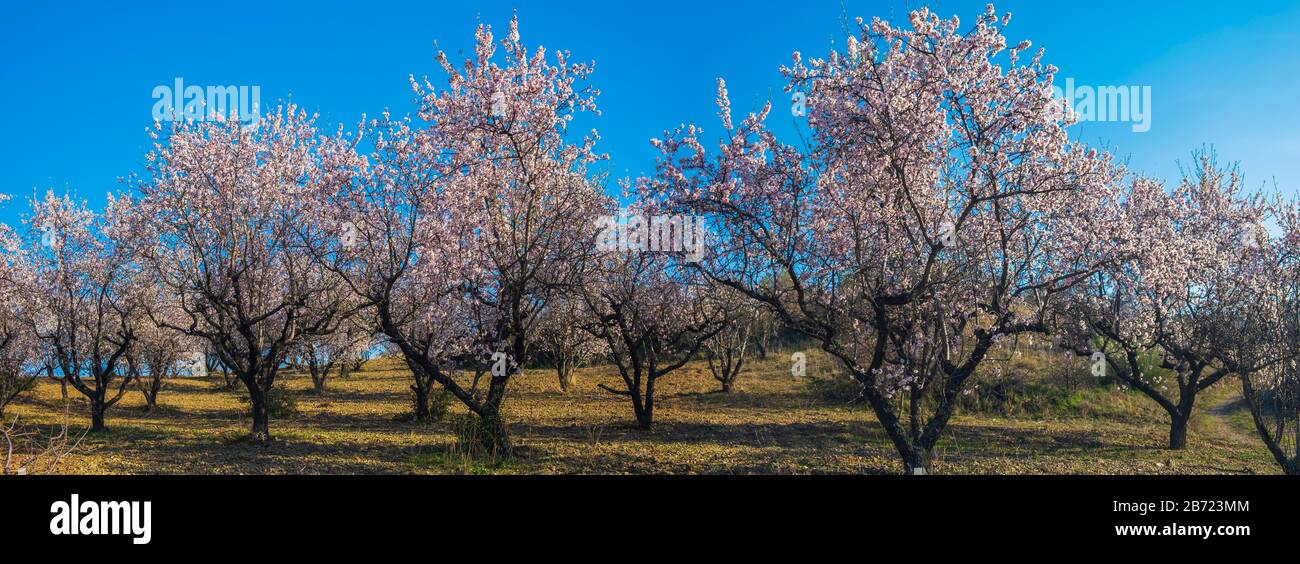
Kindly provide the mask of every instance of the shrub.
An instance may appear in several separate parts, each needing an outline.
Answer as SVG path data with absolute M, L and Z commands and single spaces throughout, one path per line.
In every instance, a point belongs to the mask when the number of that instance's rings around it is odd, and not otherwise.
M 454 396 L 447 389 L 442 389 L 439 393 L 432 395 L 429 402 L 429 422 L 436 422 L 441 421 L 446 417 L 450 410 L 451 401 Z
M 297 399 L 287 390 L 281 387 L 272 387 L 266 394 L 268 414 L 272 419 L 280 419 L 292 417 L 298 413 Z M 249 405 L 250 401 L 247 389 L 241 386 L 237 390 L 237 398 L 242 404 Z
M 855 401 L 859 396 L 863 387 L 858 382 L 850 378 L 840 375 L 841 376 L 823 377 L 809 376 L 808 384 L 814 395 L 834 403 L 845 403 Z
M 962 411 L 972 412 L 993 413 L 1008 416 L 1017 415 L 1040 416 L 1070 409 L 1070 404 L 1077 399 L 1070 391 L 1057 385 L 1028 381 L 1018 378 L 1006 378 L 991 382 L 985 382 L 972 387 L 968 393 L 959 396 L 958 404 Z
M 500 463 L 503 457 L 489 423 L 479 416 L 472 414 L 464 414 L 451 419 L 451 428 L 456 439 L 449 452 L 450 458 L 461 461 L 467 465 L 474 463 L 481 463 L 490 466 L 495 466 Z

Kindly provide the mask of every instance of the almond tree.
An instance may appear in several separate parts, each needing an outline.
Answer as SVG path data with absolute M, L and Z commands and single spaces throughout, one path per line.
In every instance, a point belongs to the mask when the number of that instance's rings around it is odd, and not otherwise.
M 711 297 L 717 308 L 726 313 L 727 319 L 720 331 L 704 343 L 704 351 L 711 374 L 720 384 L 722 393 L 731 393 L 747 358 L 749 345 L 756 340 L 755 331 L 762 322 L 763 310 L 746 297 L 726 287 L 719 287 Z
M 527 355 L 531 328 L 551 295 L 569 285 L 592 249 L 594 219 L 606 200 L 586 168 L 599 158 L 593 151 L 594 135 L 574 141 L 568 129 L 575 113 L 595 110 L 595 92 L 584 85 L 591 65 L 568 63 L 569 53 L 556 51 L 551 62 L 544 48 L 529 50 L 521 43 L 516 20 L 512 20 L 507 38 L 497 44 L 488 25 L 477 28 L 475 56 L 458 69 L 442 51 L 436 56 L 447 76 L 445 88 L 411 80 L 419 105 L 419 125 L 387 117 L 371 127 L 379 130 L 368 173 L 340 199 L 339 215 L 357 230 L 358 251 L 318 253 L 340 271 L 356 268 L 348 283 L 376 312 L 379 329 L 403 354 L 416 379 L 417 404 L 427 382 L 438 382 L 480 418 L 491 448 L 507 452 L 510 445 L 500 410 L 510 378 L 519 372 Z M 451 376 L 458 367 L 498 353 L 508 356 L 510 369 L 492 375 L 483 394 L 464 386 Z
M 347 324 L 343 332 L 351 346 L 343 350 L 337 361 L 339 365 L 338 372 L 339 377 L 346 377 L 355 372 L 359 372 L 370 357 L 371 352 L 382 343 L 377 336 L 370 317 L 360 313 L 351 323 Z
M 22 393 L 31 388 L 39 372 L 31 367 L 40 365 L 31 361 L 40 353 L 29 327 L 24 323 L 30 303 L 24 290 L 31 289 L 30 272 L 20 236 L 6 224 L 0 224 L 0 416 L 3 416 L 5 408 Z M 0 195 L 0 203 L 8 200 L 6 196 Z
M 140 277 L 123 221 L 126 203 L 111 196 L 104 216 L 97 215 L 69 196 L 58 197 L 49 191 L 43 199 L 33 199 L 27 241 L 32 273 L 26 295 L 32 303 L 28 323 L 41 349 L 48 354 L 65 381 L 89 399 L 92 431 L 104 431 L 106 412 L 122 398 L 133 378 L 126 364 L 126 355 L 136 343 L 141 312 L 137 294 Z
M 575 369 L 594 358 L 604 355 L 608 351 L 604 342 L 581 328 L 583 305 L 580 300 L 569 297 L 563 297 L 554 301 L 543 311 L 536 327 L 537 347 L 542 352 L 548 355 L 555 368 L 561 390 L 567 393 L 576 383 Z
M 1246 224 L 1241 252 L 1231 263 L 1230 275 L 1239 282 L 1234 286 L 1240 290 L 1227 298 L 1228 304 L 1221 309 L 1215 344 L 1218 359 L 1239 377 L 1244 398 L 1259 436 L 1280 467 L 1288 474 L 1300 476 L 1300 318 L 1300 205 L 1278 205 L 1272 207 L 1274 223 L 1280 227 L 1280 236 L 1271 241 L 1266 239 L 1266 231 L 1256 225 Z
M 596 134 L 576 138 L 568 129 L 578 111 L 596 112 L 595 90 L 584 84 L 593 69 L 589 63 L 569 63 L 570 53 L 557 50 L 549 63 L 546 48 L 528 49 L 520 40 L 517 19 L 512 18 L 506 38 L 500 44 L 505 60 L 498 64 L 491 29 L 483 25 L 478 28 L 475 56 L 457 70 L 442 51 L 437 58 L 447 75 L 447 88 L 438 89 L 428 82 L 413 87 L 421 100 L 419 115 L 428 125 L 425 130 L 441 150 L 461 164 L 450 186 L 475 229 L 471 246 L 473 271 L 463 282 L 478 305 L 490 311 L 492 326 L 484 329 L 499 343 L 493 352 L 506 354 L 512 369 L 492 375 L 483 404 L 483 417 L 492 435 L 508 446 L 499 412 L 510 377 L 522 371 L 532 325 L 553 293 L 572 286 L 594 249 L 594 222 L 607 203 L 599 182 L 590 175 L 587 167 L 603 157 L 593 152 Z
M 705 150 L 702 131 L 691 125 L 653 142 L 663 153 L 656 176 L 639 183 L 645 197 L 710 217 L 719 241 L 699 268 L 713 281 L 734 288 L 771 310 L 783 324 L 816 340 L 862 387 L 859 400 L 870 405 L 909 473 L 924 473 L 965 385 L 996 342 L 1019 333 L 1045 330 L 1048 307 L 1108 256 L 1102 251 L 1106 202 L 1115 173 L 1107 158 L 1066 139 L 1070 118 L 1049 95 L 1055 68 L 1041 63 L 1041 51 L 1026 64 L 1019 59 L 1029 42 L 1007 49 L 1002 30 L 1010 17 L 997 18 L 991 7 L 964 33 L 957 19 L 943 20 L 923 9 L 912 13 L 910 31 L 875 19 L 847 43 L 847 52 L 807 61 L 797 52 L 792 66 L 784 68 L 797 115 L 806 113 L 809 130 L 807 146 L 784 145 L 763 125 L 771 106 L 733 126 L 725 85 L 719 80 L 718 99 L 724 135 L 714 155 Z
M 145 402 L 145 412 L 157 407 L 158 395 L 168 380 L 179 373 L 179 362 L 193 360 L 194 354 L 202 354 L 202 347 L 195 346 L 193 339 L 172 328 L 154 322 L 143 315 L 137 327 L 137 341 L 126 356 L 128 368 Z M 156 288 L 144 288 L 144 309 L 159 317 L 169 316 L 173 324 L 180 322 L 179 313 L 173 304 L 169 304 L 164 296 L 159 295 Z
M 663 254 L 647 252 L 615 253 L 604 255 L 581 289 L 588 319 L 583 325 L 584 330 L 604 341 L 609 350 L 608 357 L 618 370 L 625 387 L 619 389 L 600 384 L 601 389 L 629 398 L 638 424 L 643 430 L 653 427 L 657 381 L 691 361 L 708 340 L 721 331 L 727 321 L 725 312 L 705 297 L 707 287 L 693 270 L 682 267 Z
M 357 160 L 350 144 L 339 135 L 329 138 L 318 135 L 313 118 L 294 106 L 280 107 L 249 127 L 218 116 L 203 122 L 177 122 L 167 131 L 157 124 L 153 135 L 160 140 L 148 156 L 148 174 L 136 180 L 140 197 L 134 216 L 139 230 L 154 237 L 141 253 L 150 279 L 175 298 L 180 320 L 153 315 L 156 323 L 207 343 L 218 358 L 247 388 L 251 402 L 251 439 L 260 443 L 270 441 L 267 395 L 291 347 L 307 337 L 334 333 L 352 312 L 350 304 L 321 300 L 320 296 L 335 296 L 342 281 L 312 260 L 305 237 L 321 231 L 303 228 L 317 194 L 347 182 Z
M 464 281 L 477 271 L 470 248 L 475 225 L 463 208 L 467 205 L 451 187 L 449 177 L 458 165 L 454 158 L 445 161 L 439 146 L 426 134 L 412 128 L 409 119 L 393 120 L 387 116 L 361 125 L 361 134 L 373 148 L 351 182 L 332 193 L 322 194 L 321 222 L 336 225 L 336 235 L 311 248 L 318 262 L 341 278 L 377 329 L 403 357 L 411 371 L 414 420 L 421 421 L 431 418 L 430 399 L 435 385 L 441 386 L 481 417 L 491 413 L 475 390 L 454 379 L 459 360 L 474 356 L 475 346 L 483 342 L 483 318 L 490 313 L 472 301 Z
M 334 374 L 345 375 L 352 362 L 367 348 L 370 342 L 370 334 L 356 323 L 349 322 L 332 334 L 308 337 L 297 345 L 293 354 L 298 360 L 297 364 L 307 370 L 313 384 L 313 391 L 318 394 L 325 394 L 327 379 Z
M 1123 216 L 1110 235 L 1123 241 L 1122 259 L 1108 264 L 1079 287 L 1061 327 L 1062 344 L 1081 355 L 1103 353 L 1108 372 L 1124 384 L 1138 390 L 1161 406 L 1170 416 L 1169 449 L 1185 449 L 1188 426 L 1198 394 L 1233 372 L 1223 360 L 1224 320 L 1239 295 L 1251 282 L 1237 263 L 1251 252 L 1264 209 L 1243 194 L 1240 179 L 1234 171 L 1219 170 L 1209 155 L 1198 156 L 1196 168 L 1170 193 L 1160 183 L 1141 178 L 1135 179 L 1119 207 Z

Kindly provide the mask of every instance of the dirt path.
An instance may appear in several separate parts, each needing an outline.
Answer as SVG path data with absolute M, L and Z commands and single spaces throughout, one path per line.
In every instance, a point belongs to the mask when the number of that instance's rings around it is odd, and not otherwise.
M 1225 437 L 1244 442 L 1252 443 L 1258 439 L 1250 432 L 1233 423 L 1231 419 L 1235 412 L 1246 409 L 1244 401 L 1241 397 L 1235 394 L 1231 394 L 1217 400 L 1206 412 L 1218 433 Z

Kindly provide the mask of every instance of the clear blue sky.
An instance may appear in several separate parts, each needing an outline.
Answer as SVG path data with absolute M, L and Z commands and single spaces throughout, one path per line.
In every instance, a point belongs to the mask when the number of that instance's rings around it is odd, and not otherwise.
M 842 14 L 905 21 L 905 0 L 818 0 L 726 2 L 661 0 L 646 3 L 533 1 L 392 3 L 376 0 L 361 2 L 264 2 L 256 3 L 152 2 L 140 5 L 11 3 L 0 26 L 0 105 L 6 112 L 0 143 L 0 191 L 18 198 L 0 210 L 0 220 L 13 222 L 33 190 L 70 189 L 98 207 L 107 191 L 119 189 L 117 178 L 142 167 L 155 86 L 183 77 L 188 85 L 260 84 L 263 107 L 288 98 L 320 113 L 323 125 L 354 124 L 359 116 L 390 108 L 399 114 L 413 111 L 407 75 L 438 77 L 434 41 L 452 53 L 472 49 L 473 28 L 480 19 L 503 33 L 512 11 L 517 8 L 525 43 L 570 50 L 576 59 L 594 60 L 603 116 L 584 124 L 599 128 L 614 176 L 634 175 L 652 168 L 654 154 L 646 140 L 681 122 L 694 121 L 716 132 L 714 78 L 724 76 L 738 111 L 756 108 L 770 97 L 787 104 L 778 70 L 794 50 L 820 55 L 844 42 Z M 1275 0 L 1241 2 L 1104 0 L 1082 4 L 1039 1 L 997 3 L 998 11 L 1013 11 L 1010 44 L 1026 38 L 1047 49 L 1047 60 L 1081 84 L 1152 85 L 1153 118 L 1150 133 L 1133 134 L 1128 124 L 1082 124 L 1073 131 L 1078 138 L 1108 146 L 1145 173 L 1172 179 L 1193 150 L 1212 143 L 1223 160 L 1240 162 L 1250 184 L 1276 183 L 1289 194 L 1300 191 L 1300 115 L 1300 2 Z M 958 14 L 969 23 L 985 3 L 942 0 L 928 4 L 944 15 Z M 790 131 L 790 114 L 777 112 L 778 131 Z

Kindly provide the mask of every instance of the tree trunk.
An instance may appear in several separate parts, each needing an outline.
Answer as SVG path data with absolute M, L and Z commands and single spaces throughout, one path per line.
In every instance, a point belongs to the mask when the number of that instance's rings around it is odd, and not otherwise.
M 743 358 L 739 357 L 734 358 L 729 366 L 724 366 L 722 382 L 722 391 L 725 393 L 731 393 L 734 389 L 734 385 L 737 380 L 743 365 Z
M 161 387 L 161 378 L 151 378 L 146 385 L 142 387 L 142 394 L 146 401 L 144 408 L 146 412 L 150 411 L 157 406 L 157 397 Z
M 639 428 L 646 430 L 652 430 L 653 426 L 654 404 L 654 378 L 648 378 L 644 397 L 639 402 L 634 394 L 634 408 Z
M 106 430 L 105 421 L 105 415 L 106 407 L 102 398 L 98 397 L 90 397 L 92 425 L 91 432 L 101 432 Z
M 431 418 L 430 405 L 430 390 L 432 383 L 432 379 L 416 377 L 415 382 L 410 388 L 414 392 L 413 405 L 414 419 L 417 421 L 427 421 Z
M 318 395 L 324 394 L 326 390 L 326 379 L 323 374 L 319 375 L 313 373 L 312 375 L 313 391 Z
M 1169 439 L 1169 450 L 1182 450 L 1186 448 L 1187 442 L 1187 427 L 1192 415 L 1197 391 L 1195 381 L 1180 389 L 1180 398 L 1175 411 L 1170 412 L 1171 424 Z
M 571 363 L 567 361 L 558 361 L 556 368 L 561 391 L 567 393 L 576 383 L 576 377 Z
M 68 397 L 67 381 L 66 377 L 62 377 L 64 378 L 59 378 L 61 386 L 61 397 L 63 401 L 67 401 Z
M 905 474 L 910 475 L 926 475 L 930 473 L 931 453 L 929 450 L 914 446 L 910 453 L 904 456 Z
M 638 423 L 638 427 L 643 430 L 653 430 L 653 411 L 646 409 L 636 411 L 636 416 Z
M 479 412 L 486 431 L 483 437 L 489 452 L 496 452 L 499 456 L 508 458 L 512 455 L 513 449 L 507 428 L 501 416 L 500 408 L 505 396 L 506 388 L 511 376 L 516 373 L 522 377 L 524 373 L 523 359 L 527 358 L 527 348 L 521 330 L 514 334 L 514 342 L 512 346 L 512 354 L 517 363 L 513 371 L 508 371 L 505 377 L 498 377 L 494 374 L 490 380 L 487 396 Z
M 1186 448 L 1187 440 L 1187 428 L 1190 417 L 1189 415 L 1176 414 L 1171 416 L 1171 426 L 1169 436 L 1169 450 L 1182 450 Z
M 268 443 L 271 439 L 269 431 L 269 409 L 265 391 L 258 385 L 247 386 L 250 393 L 250 401 L 252 413 L 252 425 L 249 438 L 254 442 L 261 443 Z

